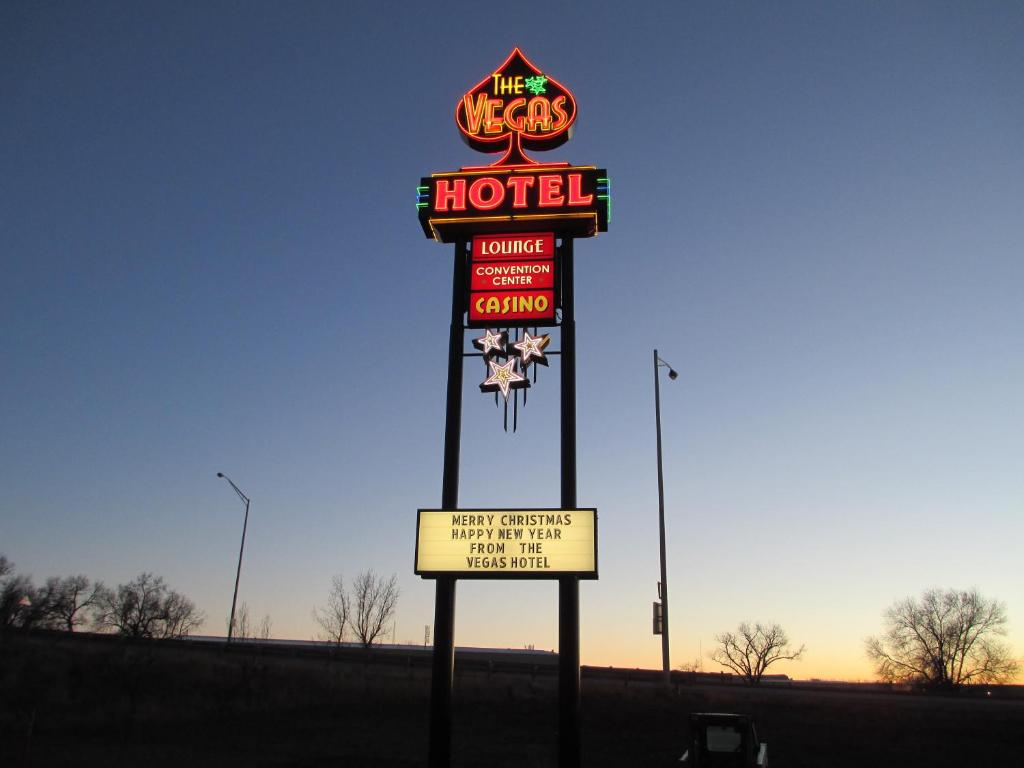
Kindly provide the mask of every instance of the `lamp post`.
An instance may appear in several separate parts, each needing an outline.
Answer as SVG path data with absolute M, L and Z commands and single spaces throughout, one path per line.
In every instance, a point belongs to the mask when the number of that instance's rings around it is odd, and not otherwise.
M 660 401 L 659 368 L 664 367 L 668 369 L 669 378 L 674 381 L 679 375 L 670 365 L 659 357 L 656 348 L 653 353 L 655 390 L 658 495 L 659 507 L 660 578 L 661 576 L 659 595 L 661 602 L 661 631 L 664 681 L 670 683 L 669 620 L 665 531 L 663 476 Z
M 225 479 L 244 503 L 245 507 L 245 514 L 238 562 L 230 615 L 227 641 L 231 642 L 233 633 L 235 613 L 242 559 L 244 548 L 246 530 L 250 503 L 250 499 L 244 494 L 232 480 L 222 472 L 218 472 L 216 477 Z

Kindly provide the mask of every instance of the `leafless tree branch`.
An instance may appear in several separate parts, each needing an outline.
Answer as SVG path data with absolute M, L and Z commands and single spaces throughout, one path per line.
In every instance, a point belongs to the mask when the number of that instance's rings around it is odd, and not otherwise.
M 313 618 L 321 628 L 320 638 L 327 641 L 337 643 L 343 642 L 349 628 L 350 620 L 350 599 L 345 589 L 342 575 L 338 574 L 332 578 L 332 586 L 326 606 L 313 608 Z
M 884 632 L 865 641 L 866 654 L 875 665 L 878 676 L 887 681 L 914 682 L 937 687 L 955 687 L 971 682 L 1002 682 L 1013 678 L 1019 668 L 1008 647 L 997 638 L 1006 634 L 1007 615 L 1004 604 L 984 597 L 975 589 L 965 591 L 931 589 L 924 592 L 919 599 L 908 598 L 895 602 L 883 615 Z
M 753 627 L 745 622 L 740 624 L 736 633 L 724 632 L 716 635 L 715 639 L 719 646 L 709 654 L 712 660 L 745 678 L 751 684 L 759 684 L 768 667 L 780 660 L 798 660 L 804 652 L 805 645 L 793 651 L 789 646 L 789 640 L 784 630 L 776 623 L 767 624 L 755 623 Z
M 104 589 L 97 596 L 96 621 L 97 627 L 133 637 L 166 638 L 186 636 L 203 623 L 204 617 L 191 600 L 180 594 L 168 589 L 162 578 L 149 573 L 142 573 L 133 581 L 119 585 L 116 590 Z
M 386 582 L 371 569 L 358 575 L 354 583 L 352 600 L 354 613 L 352 618 L 354 632 L 358 640 L 365 648 L 369 648 L 385 630 L 393 616 L 399 595 L 397 576 L 393 574 Z

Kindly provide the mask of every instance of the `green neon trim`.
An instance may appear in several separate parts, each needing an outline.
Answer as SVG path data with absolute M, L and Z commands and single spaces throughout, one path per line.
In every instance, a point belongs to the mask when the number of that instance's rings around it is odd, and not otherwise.
M 422 208 L 430 206 L 429 205 L 429 203 L 417 203 L 416 206 L 418 209 Z
M 429 186 L 417 186 L 417 192 L 420 192 L 429 190 Z

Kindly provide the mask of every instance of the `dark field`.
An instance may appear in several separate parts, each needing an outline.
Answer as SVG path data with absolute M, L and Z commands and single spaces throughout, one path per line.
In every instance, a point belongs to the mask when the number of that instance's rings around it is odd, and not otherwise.
M 418 766 L 425 765 L 430 656 L 380 652 L 285 651 L 239 645 L 232 649 L 188 643 L 138 643 L 103 637 L 11 634 L 0 641 L 0 766 Z M 670 692 L 636 674 L 585 669 L 583 679 L 583 763 L 590 768 L 609 766 L 674 766 L 683 749 L 682 725 L 689 711 L 746 711 L 756 716 L 761 738 L 768 742 L 772 768 L 871 766 L 1024 766 L 1024 699 L 953 696 L 682 684 Z M 557 711 L 554 667 L 461 659 L 456 664 L 454 766 L 555 766 Z

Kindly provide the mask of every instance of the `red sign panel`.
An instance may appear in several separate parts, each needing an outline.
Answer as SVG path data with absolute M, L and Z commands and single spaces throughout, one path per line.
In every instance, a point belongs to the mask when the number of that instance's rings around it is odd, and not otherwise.
M 555 314 L 554 290 L 519 290 L 508 292 L 489 291 L 471 294 L 469 312 L 470 324 L 478 326 L 496 326 L 521 324 L 525 321 L 533 321 L 539 324 L 553 322 Z
M 539 259 L 554 258 L 554 233 L 531 233 L 529 234 L 499 235 L 483 235 L 474 237 L 472 243 L 472 260 L 477 261 L 491 259 Z
M 536 262 L 500 262 L 494 261 L 474 262 L 471 266 L 471 291 L 482 291 L 554 288 L 554 260 Z

